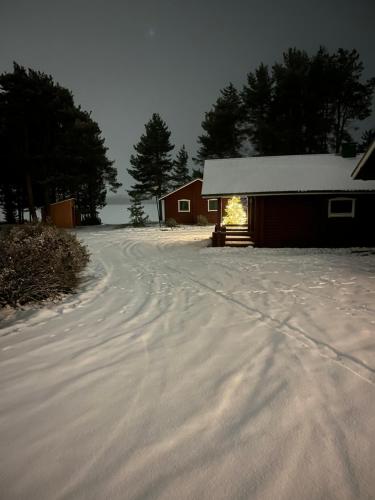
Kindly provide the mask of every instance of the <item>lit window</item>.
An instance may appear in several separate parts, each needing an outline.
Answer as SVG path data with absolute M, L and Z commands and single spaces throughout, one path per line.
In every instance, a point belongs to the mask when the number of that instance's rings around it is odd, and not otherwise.
M 217 199 L 208 199 L 208 211 L 210 212 L 219 210 L 218 209 L 218 203 Z
M 355 213 L 355 199 L 351 198 L 335 198 L 329 199 L 328 208 L 328 217 L 354 217 Z
M 178 211 L 181 212 L 190 212 L 190 200 L 178 200 Z

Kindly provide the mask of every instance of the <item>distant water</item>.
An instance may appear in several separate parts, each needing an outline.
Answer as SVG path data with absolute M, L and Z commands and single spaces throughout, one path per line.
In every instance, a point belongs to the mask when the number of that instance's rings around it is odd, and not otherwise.
M 103 224 L 122 224 L 130 222 L 130 213 L 128 208 L 130 208 L 130 204 L 107 204 L 103 209 L 99 211 L 99 216 Z M 143 205 L 145 214 L 149 216 L 149 221 L 154 222 L 158 221 L 158 215 L 156 205 L 155 203 L 144 202 Z
M 107 204 L 103 209 L 99 211 L 99 216 L 103 224 L 124 224 L 130 222 L 129 214 L 131 213 L 127 210 L 130 206 L 130 204 L 123 203 L 125 204 Z M 149 216 L 149 222 L 158 222 L 158 215 L 156 205 L 155 203 L 145 202 L 143 204 L 145 214 Z M 0 208 L 0 222 L 6 219 L 2 215 L 2 211 Z M 28 215 L 25 211 L 25 220 L 28 220 Z M 40 210 L 38 210 L 37 214 L 40 220 Z

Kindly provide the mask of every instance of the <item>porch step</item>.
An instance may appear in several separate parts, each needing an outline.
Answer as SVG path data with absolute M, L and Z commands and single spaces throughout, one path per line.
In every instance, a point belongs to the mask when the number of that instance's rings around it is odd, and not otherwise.
M 239 225 L 237 226 L 226 226 L 226 235 L 225 246 L 239 248 L 252 246 L 253 244 L 250 237 L 248 230 L 248 225 Z
M 236 230 L 227 230 L 226 233 L 227 235 L 234 236 L 248 236 L 248 231 Z
M 249 241 L 248 242 L 240 241 L 234 242 L 236 241 L 228 241 L 230 242 L 226 242 L 225 246 L 227 247 L 231 247 L 242 248 L 253 246 L 253 242 Z
M 249 235 L 248 234 L 243 236 L 237 235 L 228 235 L 228 232 L 226 235 L 226 241 L 251 241 L 251 239 Z

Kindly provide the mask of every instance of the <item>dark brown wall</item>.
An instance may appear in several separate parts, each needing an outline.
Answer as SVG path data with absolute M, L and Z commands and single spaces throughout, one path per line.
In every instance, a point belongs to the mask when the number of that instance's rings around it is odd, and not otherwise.
M 251 234 L 256 246 L 277 247 L 287 246 L 308 247 L 364 246 L 375 244 L 375 194 L 353 195 L 348 194 L 343 196 L 356 198 L 355 217 L 328 218 L 328 200 L 337 196 L 331 195 L 307 195 L 254 197 L 253 205 L 252 224 L 253 230 Z
M 201 197 L 202 181 L 197 181 L 189 185 L 170 195 L 164 199 L 165 221 L 169 218 L 174 218 L 178 224 L 196 224 L 198 215 L 204 215 L 211 224 L 216 224 L 217 212 L 208 212 L 208 200 Z M 182 212 L 178 212 L 178 199 L 190 199 L 190 213 Z

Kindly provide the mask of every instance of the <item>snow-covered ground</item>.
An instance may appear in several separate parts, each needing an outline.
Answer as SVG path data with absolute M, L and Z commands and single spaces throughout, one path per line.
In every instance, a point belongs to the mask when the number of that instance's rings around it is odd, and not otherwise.
M 122 499 L 369 499 L 375 496 L 375 256 L 369 252 L 206 248 L 210 228 L 161 231 L 156 228 L 134 230 L 102 228 L 80 229 L 78 233 L 92 251 L 92 261 L 80 293 L 54 305 L 3 315 L 0 343 L 0 498 L 8 500 Z

